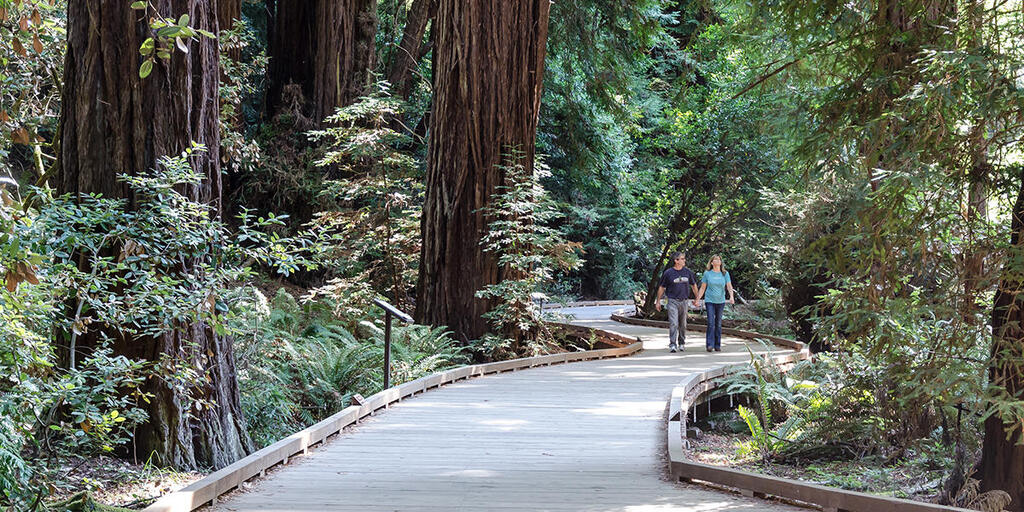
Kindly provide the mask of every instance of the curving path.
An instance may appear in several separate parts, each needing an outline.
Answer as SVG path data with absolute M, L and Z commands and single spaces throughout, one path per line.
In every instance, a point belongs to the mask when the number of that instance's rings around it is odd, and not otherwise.
M 664 454 L 666 402 L 673 386 L 687 373 L 727 363 L 741 363 L 750 358 L 743 340 L 725 337 L 721 353 L 703 351 L 703 333 L 692 332 L 687 339 L 688 352 L 669 354 L 666 329 L 622 325 L 607 318 L 619 306 L 565 309 L 576 316 L 576 323 L 640 337 L 646 350 L 633 357 L 564 364 L 482 377 L 454 383 L 401 402 L 345 431 L 328 444 L 232 494 L 210 509 L 218 511 L 442 511 L 525 510 L 625 512 L 659 511 L 778 511 L 802 509 L 670 481 Z

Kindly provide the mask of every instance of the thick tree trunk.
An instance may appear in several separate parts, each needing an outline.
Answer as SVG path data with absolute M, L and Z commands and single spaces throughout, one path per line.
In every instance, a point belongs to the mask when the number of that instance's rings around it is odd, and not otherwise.
M 1024 253 L 1024 178 L 1022 178 L 1019 194 L 1012 212 L 1011 231 L 1011 246 L 994 301 L 992 324 L 993 340 L 992 361 L 989 374 L 991 384 L 1004 387 L 1009 397 L 1020 400 L 1024 391 L 1024 315 L 1024 274 L 1021 270 L 1021 258 Z M 1024 511 L 1024 449 L 1021 419 L 1013 416 L 1009 417 L 994 414 L 985 421 L 985 434 L 982 452 L 981 469 L 982 491 L 1003 490 L 1010 494 L 1012 500 L 1007 510 L 1015 512 Z
M 194 141 L 207 145 L 209 151 L 191 156 L 192 167 L 206 177 L 202 185 L 184 191 L 193 199 L 210 205 L 218 215 L 221 210 L 221 175 L 217 152 L 220 142 L 218 118 L 218 48 L 216 40 L 204 38 L 188 42 L 189 54 L 176 50 L 168 63 L 159 59 L 150 77 L 139 79 L 139 44 L 150 35 L 146 13 L 132 9 L 123 0 L 70 0 L 68 7 L 68 37 L 63 89 L 60 167 L 56 182 L 59 193 L 100 193 L 105 196 L 126 198 L 134 205 L 131 189 L 115 179 L 118 173 L 140 173 L 155 168 L 158 156 L 181 154 Z M 157 463 L 188 468 L 208 466 L 222 467 L 244 455 L 251 447 L 242 418 L 236 383 L 231 339 L 216 336 L 207 325 L 192 324 L 156 338 L 120 339 L 113 344 L 116 353 L 157 362 L 164 355 L 171 361 L 187 362 L 209 379 L 196 383 L 201 398 L 216 403 L 214 407 L 188 411 L 186 397 L 161 379 L 148 379 L 147 390 L 155 396 L 149 405 L 150 421 L 135 438 L 140 457 L 152 455 Z M 193 27 L 218 32 L 216 4 L 205 0 L 150 0 L 162 15 L 176 18 L 188 12 Z M 79 340 L 84 348 L 95 343 L 96 332 Z
M 391 66 L 388 79 L 392 87 L 393 95 L 400 98 L 408 99 L 414 82 L 413 77 L 421 57 L 421 49 L 423 45 L 424 36 L 428 23 L 434 16 L 436 12 L 436 0 L 414 0 L 407 17 L 402 39 Z
M 273 28 L 270 42 L 269 97 L 271 115 L 277 113 L 285 99 L 284 88 L 290 83 L 299 84 L 306 102 L 304 114 L 319 124 L 337 108 L 348 105 L 365 93 L 375 61 L 375 41 L 377 26 L 377 0 L 277 0 L 274 12 Z
M 461 340 L 475 339 L 487 331 L 486 321 L 480 317 L 491 305 L 475 296 L 477 291 L 502 279 L 495 254 L 481 250 L 480 242 L 489 225 L 481 209 L 489 205 L 498 187 L 505 184 L 504 166 L 521 163 L 530 175 L 535 159 L 535 139 L 541 93 L 550 4 L 549 0 L 512 0 L 500 3 L 489 0 L 439 0 L 435 23 L 434 92 L 429 145 L 426 198 L 422 220 L 423 235 L 416 315 L 418 322 L 449 326 Z M 507 157 L 513 149 L 517 152 L 514 158 Z

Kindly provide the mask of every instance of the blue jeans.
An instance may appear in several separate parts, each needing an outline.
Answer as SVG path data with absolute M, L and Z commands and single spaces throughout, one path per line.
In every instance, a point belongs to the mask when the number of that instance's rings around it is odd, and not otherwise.
M 706 302 L 707 320 L 708 325 L 706 332 L 706 347 L 712 349 L 721 349 L 721 332 L 722 318 L 724 307 L 724 303 L 714 303 Z

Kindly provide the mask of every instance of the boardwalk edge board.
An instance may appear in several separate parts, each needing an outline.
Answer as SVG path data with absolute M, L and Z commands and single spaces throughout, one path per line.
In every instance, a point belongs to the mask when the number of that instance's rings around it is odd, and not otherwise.
M 671 394 L 666 432 L 670 469 L 673 478 L 683 482 L 705 482 L 737 489 L 745 496 L 758 497 L 774 496 L 817 506 L 828 512 L 916 512 L 967 511 L 968 509 L 874 495 L 808 483 L 795 480 L 747 472 L 736 469 L 693 462 L 687 458 L 683 447 L 689 410 L 702 403 L 717 386 L 716 380 L 733 373 L 747 364 L 723 366 L 687 376 L 674 387 Z M 723 328 L 723 333 L 743 338 L 768 340 L 776 344 L 798 349 L 796 353 L 774 355 L 770 358 L 785 371 L 801 360 L 810 359 L 811 355 L 804 344 L 783 338 L 740 330 Z M 613 319 L 631 324 L 648 325 L 655 323 L 616 314 Z M 704 330 L 704 326 L 699 326 L 697 330 Z
M 596 339 L 615 348 L 562 353 L 483 364 L 465 366 L 429 375 L 382 391 L 366 399 L 362 405 L 352 405 L 317 423 L 255 452 L 179 490 L 163 496 L 146 508 L 143 512 L 188 512 L 214 502 L 222 495 L 237 488 L 242 483 L 265 474 L 266 470 L 280 464 L 286 464 L 294 456 L 308 453 L 311 447 L 318 445 L 376 411 L 403 399 L 443 385 L 473 377 L 546 365 L 633 355 L 643 350 L 641 342 L 613 332 L 567 324 L 549 323 L 553 327 L 559 328 L 576 335 L 592 336 Z
M 596 301 L 551 302 L 542 304 L 543 309 L 556 309 L 580 307 L 603 306 L 616 306 L 633 305 L 635 301 L 629 300 L 598 300 Z

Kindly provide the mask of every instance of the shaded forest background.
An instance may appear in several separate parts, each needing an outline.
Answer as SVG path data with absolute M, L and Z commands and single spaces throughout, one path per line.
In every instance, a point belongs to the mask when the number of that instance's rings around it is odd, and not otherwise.
M 1003 491 L 1010 510 L 1024 510 L 1024 385 L 1022 316 L 1024 183 L 1021 155 L 1024 7 L 1018 2 L 931 0 L 775 2 L 696 0 L 580 1 L 288 0 L 0 0 L 0 351 L 0 505 L 35 509 L 69 483 L 59 477 L 66 462 L 103 454 L 177 469 L 215 469 L 339 409 L 353 393 L 373 393 L 383 384 L 381 313 L 370 301 L 382 295 L 424 324 L 398 328 L 394 383 L 450 366 L 582 347 L 547 330 L 532 293 L 559 299 L 627 299 L 646 291 L 639 307 L 651 314 L 658 277 L 672 252 L 683 250 L 698 273 L 713 254 L 721 254 L 756 328 L 809 342 L 822 355 L 800 375 L 815 386 L 796 388 L 784 376 L 758 390 L 760 420 L 786 441 L 759 446 L 767 459 L 875 458 L 879 465 L 916 457 L 943 471 L 931 499 L 980 509 L 977 491 Z

